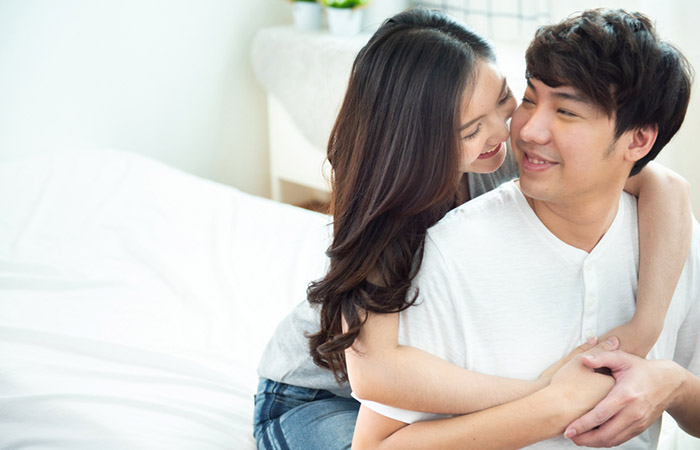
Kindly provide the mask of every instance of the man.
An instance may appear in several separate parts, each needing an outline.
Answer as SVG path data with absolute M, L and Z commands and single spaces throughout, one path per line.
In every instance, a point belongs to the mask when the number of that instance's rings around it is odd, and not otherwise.
M 450 213 L 429 232 L 422 269 L 416 279 L 421 302 L 402 313 L 399 343 L 417 347 L 477 372 L 530 380 L 589 336 L 597 336 L 630 319 L 634 315 L 638 256 L 636 201 L 622 191 L 626 180 L 656 156 L 682 124 L 690 93 L 690 67 L 679 52 L 657 39 L 650 21 L 642 15 L 616 11 L 587 11 L 578 17 L 541 29 L 527 52 L 528 89 L 511 122 L 512 145 L 520 168 L 520 179 L 466 204 Z M 364 402 L 357 424 L 354 447 L 425 448 L 517 448 L 532 444 L 535 449 L 622 444 L 622 449 L 655 448 L 659 431 L 659 416 L 666 409 L 687 432 L 700 437 L 700 241 L 700 226 L 695 222 L 692 248 L 666 317 L 665 327 L 647 361 L 621 352 L 605 352 L 574 359 L 556 374 L 548 387 L 519 400 L 465 416 L 428 421 L 431 416 Z M 609 367 L 617 383 L 606 396 L 611 378 L 585 369 Z M 567 425 L 606 397 L 589 413 Z

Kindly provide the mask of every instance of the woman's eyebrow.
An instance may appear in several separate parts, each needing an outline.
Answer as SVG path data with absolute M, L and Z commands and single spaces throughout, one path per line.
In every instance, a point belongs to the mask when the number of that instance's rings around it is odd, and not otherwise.
M 479 116 L 464 124 L 460 127 L 459 131 L 461 131 L 467 128 L 479 120 L 480 120 L 485 117 L 485 114 L 483 114 Z

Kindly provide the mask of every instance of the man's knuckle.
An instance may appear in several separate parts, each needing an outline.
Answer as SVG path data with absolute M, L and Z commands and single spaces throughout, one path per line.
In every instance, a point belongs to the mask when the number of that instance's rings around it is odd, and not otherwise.
M 635 428 L 639 426 L 638 423 L 643 421 L 645 419 L 646 415 L 645 411 L 640 409 L 637 409 L 631 412 L 631 419 L 635 424 Z
M 634 402 L 638 400 L 640 395 L 638 391 L 628 387 L 627 387 L 620 390 L 619 395 L 619 399 L 622 404 L 629 404 Z
M 638 390 L 630 390 L 629 394 L 630 398 L 631 401 L 638 402 L 643 400 L 644 396 L 643 392 L 642 392 Z

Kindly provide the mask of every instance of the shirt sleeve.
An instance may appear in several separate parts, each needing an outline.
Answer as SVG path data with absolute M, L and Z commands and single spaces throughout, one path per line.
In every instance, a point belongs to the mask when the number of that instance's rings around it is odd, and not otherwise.
M 446 415 L 414 411 L 402 409 L 386 405 L 376 402 L 368 400 L 364 400 L 358 397 L 353 392 L 352 396 L 364 406 L 379 414 L 394 420 L 409 424 L 416 422 L 428 420 L 432 420 L 451 417 L 450 415 Z

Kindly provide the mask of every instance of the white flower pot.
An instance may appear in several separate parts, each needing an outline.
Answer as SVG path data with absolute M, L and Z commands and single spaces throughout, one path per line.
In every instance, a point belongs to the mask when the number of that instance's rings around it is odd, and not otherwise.
M 361 31 L 362 23 L 362 16 L 363 10 L 355 8 L 340 8 L 326 7 L 329 28 L 331 33 L 338 36 L 352 36 L 356 35 Z
M 313 30 L 317 30 L 321 28 L 322 20 L 322 9 L 320 4 L 315 2 L 310 2 L 298 1 L 292 3 L 294 24 L 297 29 L 310 31 Z

